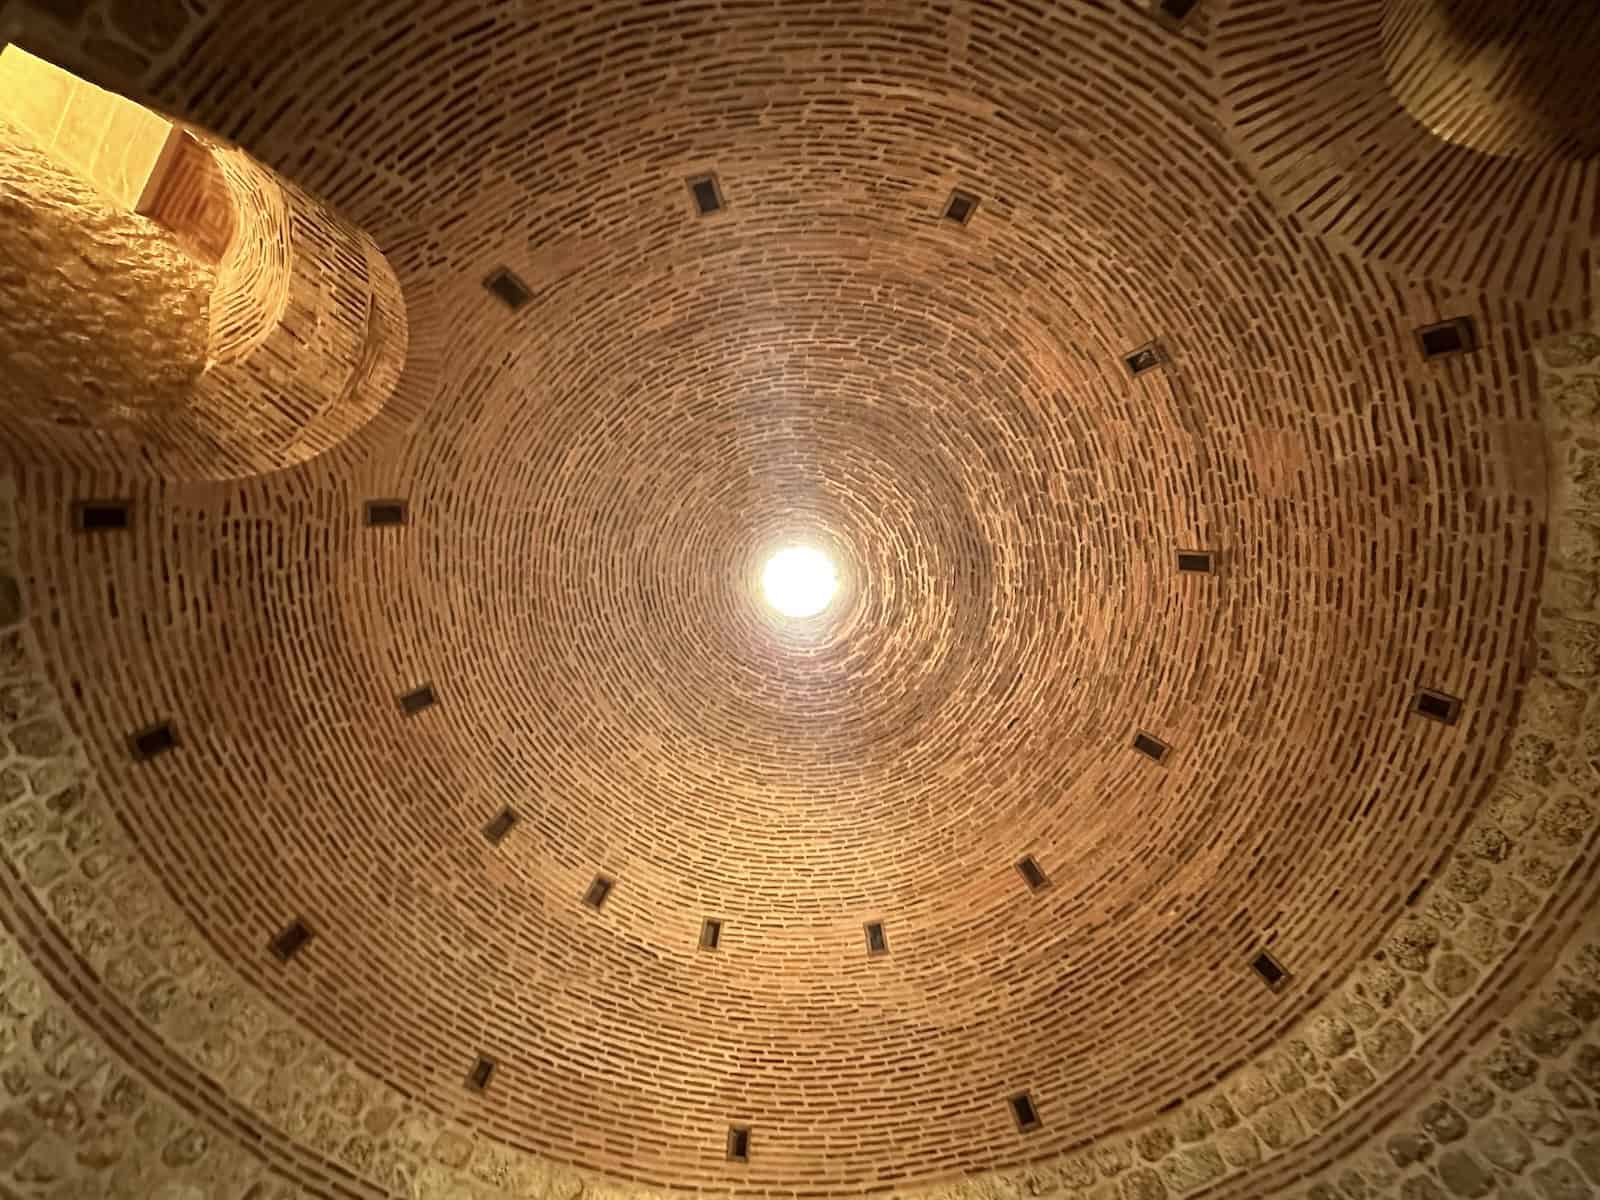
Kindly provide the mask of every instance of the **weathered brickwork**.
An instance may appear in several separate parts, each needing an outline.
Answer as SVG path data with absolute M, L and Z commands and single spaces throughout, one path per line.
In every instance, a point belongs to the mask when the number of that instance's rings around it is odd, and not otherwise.
M 1452 158 L 1439 176 L 1484 221 L 1383 231 L 1380 162 L 1404 205 L 1434 147 L 1383 81 L 1380 5 L 1206 0 L 1180 29 L 1138 4 L 660 7 L 354 3 L 338 13 L 297 1 L 213 6 L 183 56 L 141 76 L 157 106 L 237 144 L 381 246 L 405 305 L 407 358 L 382 413 L 299 468 L 233 483 L 174 485 L 136 467 L 102 470 L 58 444 L 13 443 L 16 523 L 0 567 L 18 715 L 0 723 L 16 803 L 0 807 L 1 909 L 37 998 L 16 1023 L 53 1022 L 207 1142 L 197 1161 L 159 1178 L 157 1135 L 103 1165 L 23 1104 L 6 1189 L 208 1187 L 207 1196 L 597 1197 L 924 1194 L 939 1200 L 1240 1200 L 1360 1185 L 1405 1200 L 1519 1181 L 1539 1199 L 1584 1165 L 1585 1126 L 1510 1173 L 1426 1113 L 1442 1101 L 1471 1123 L 1454 1069 L 1486 1062 L 1542 1008 L 1559 1012 L 1550 1069 L 1579 1081 L 1586 1000 L 1563 1001 L 1594 930 L 1536 987 L 1595 892 L 1594 718 L 1600 560 L 1587 499 L 1597 367 L 1577 330 L 1592 319 L 1592 230 L 1573 212 L 1588 178 L 1566 158 L 1551 202 L 1509 199 L 1522 176 Z M 831 549 L 845 580 L 836 615 L 804 637 L 766 610 L 755 585 L 767 550 L 798 535 Z M 70 504 L 92 494 L 133 500 L 127 531 L 73 533 Z M 1471 352 L 1428 361 L 1415 331 L 1458 315 L 1474 322 Z M 170 719 L 177 747 L 136 762 L 127 735 Z M 727 210 L 699 218 L 684 180 L 715 171 Z M 48 1079 L 50 1052 L 19 1031 L 15 1078 Z M 359 286 L 360 256 L 329 250 L 319 287 Z M 404 497 L 409 524 L 364 528 L 363 500 Z M 1411 711 L 1423 686 L 1462 701 L 1453 725 Z M 316 936 L 287 964 L 267 944 L 295 917 Z M 482 286 L 502 266 L 529 286 L 515 313 Z M 348 347 L 348 330 L 293 309 L 285 326 Z M 1291 974 L 1272 991 L 1246 965 L 1265 944 Z M 102 1112 L 105 1075 L 71 1073 L 83 1113 Z M 1376 145 L 1328 132 L 1381 109 Z M 1213 551 L 1215 574 L 1177 574 L 1180 547 Z M 939 216 L 955 187 L 980 199 L 965 226 Z M 1006 1098 L 1026 1088 L 1042 1122 L 1020 1132 Z M 1351 206 L 1324 209 L 1311 176 L 1326 168 Z M 1131 750 L 1136 728 L 1171 745 L 1161 766 Z M 498 846 L 481 831 L 508 804 L 522 819 Z M 1122 356 L 1157 339 L 1161 361 L 1134 377 Z M 729 1125 L 752 1127 L 749 1162 L 729 1162 Z M 407 717 L 398 699 L 427 682 L 438 703 Z M 34 1161 L 76 1164 L 72 1179 L 29 1180 Z M 1014 866 L 1026 853 L 1052 880 L 1033 893 Z M 478 1054 L 499 1064 L 485 1092 L 466 1086 Z M 869 957 L 862 924 L 882 920 L 889 951 Z M 1428 1135 L 1402 1169 L 1389 1137 Z M 603 908 L 582 901 L 599 874 L 615 881 Z M 705 918 L 723 921 L 718 950 L 699 948 Z
M 27 133 L 0 121 L 0 201 L 12 216 L 3 234 L 7 269 L 0 278 L 0 299 L 13 316 L 0 331 L 0 350 L 9 366 L 8 421 L 0 441 L 25 458 L 52 449 L 74 462 L 152 467 L 177 478 L 225 478 L 284 468 L 322 453 L 371 421 L 393 394 L 407 353 L 405 306 L 398 280 L 369 237 L 235 148 L 187 138 L 147 218 L 119 208 L 34 144 Z
M 1333 5 L 1291 0 L 1236 0 L 1220 7 L 1211 44 L 1219 70 L 1229 82 L 1223 97 L 1224 120 L 1249 172 L 1283 209 L 1339 246 L 1417 277 L 1521 295 L 1574 310 L 1589 303 L 1597 180 L 1592 157 L 1573 156 L 1574 142 L 1594 144 L 1593 106 L 1584 80 L 1594 75 L 1600 42 L 1600 14 L 1585 0 L 1508 5 L 1492 0 L 1359 0 Z M 1512 144 L 1529 125 L 1540 132 L 1532 144 Z
M 611 1195 L 619 1186 L 506 1149 L 383 1085 L 288 1019 L 212 952 L 186 917 L 176 912 L 107 807 L 38 661 L 16 581 L 12 484 L 0 484 L 0 704 L 0 847 L 21 885 L 8 902 L 13 931 L 31 909 L 109 991 L 98 1004 L 141 1022 L 173 1061 L 222 1090 L 227 1105 L 198 1113 L 175 1106 L 65 1007 L 50 980 L 42 979 L 13 937 L 0 942 L 9 1037 L 0 1076 L 12 1102 L 0 1121 L 10 1132 L 0 1164 L 28 1195 L 58 1180 L 97 1180 L 107 1196 L 233 1196 L 326 1195 L 287 1151 L 246 1154 L 217 1121 L 257 1125 L 326 1157 L 375 1195 L 454 1197 Z M 1559 549 L 1551 562 L 1538 642 L 1547 652 L 1515 736 L 1512 762 L 1437 883 L 1367 962 L 1270 1053 L 1156 1122 L 1066 1156 L 929 1195 L 1105 1197 L 1197 1195 L 1303 1144 L 1420 1054 L 1466 999 L 1539 923 L 1548 901 L 1591 887 L 1579 860 L 1595 834 L 1593 718 L 1588 668 L 1564 658 L 1573 625 L 1600 618 L 1591 589 L 1581 611 L 1564 600 L 1593 564 Z M 1397 1132 L 1330 1172 L 1309 1198 L 1430 1195 L 1409 1181 L 1428 1178 L 1462 1196 L 1528 1168 L 1531 1180 L 1561 1180 L 1593 1165 L 1588 1092 L 1597 1051 L 1580 1037 L 1600 1018 L 1600 927 L 1593 916 L 1550 979 L 1495 1036 L 1507 1041 L 1451 1075 L 1440 1096 L 1413 1108 L 1424 1133 Z M 1600 338 L 1572 337 L 1547 353 L 1556 463 L 1557 547 L 1570 545 L 1600 514 L 1586 490 L 1600 422 Z M 1536 1091 L 1496 1104 L 1488 1100 L 1484 1080 L 1516 1095 L 1540 1079 L 1553 1100 Z M 1457 1123 L 1504 1111 L 1468 1136 Z M 1535 1155 L 1529 1137 L 1570 1152 Z M 1462 1146 L 1433 1157 L 1434 1141 Z
M 1600 10 L 1582 0 L 1548 0 L 1536 4 L 1507 5 L 1496 0 L 1393 0 L 1384 10 L 1385 73 L 1392 95 L 1431 132 L 1454 143 L 1495 155 L 1530 160 L 1550 158 L 1580 160 L 1600 152 L 1600 121 L 1596 120 L 1590 72 L 1600 35 Z

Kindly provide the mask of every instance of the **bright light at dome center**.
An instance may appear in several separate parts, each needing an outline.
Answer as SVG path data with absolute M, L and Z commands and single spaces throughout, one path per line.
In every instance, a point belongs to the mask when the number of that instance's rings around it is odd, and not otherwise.
M 802 546 L 795 546 L 778 551 L 768 560 L 762 576 L 762 587 L 768 603 L 781 614 L 791 618 L 804 618 L 813 616 L 825 609 L 833 598 L 838 586 L 837 573 L 831 560 L 819 550 Z

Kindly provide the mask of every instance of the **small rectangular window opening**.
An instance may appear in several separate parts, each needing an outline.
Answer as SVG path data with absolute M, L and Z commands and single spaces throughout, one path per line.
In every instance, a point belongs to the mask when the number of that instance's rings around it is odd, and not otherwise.
M 170 722 L 163 722 L 137 732 L 130 736 L 130 745 L 135 758 L 141 760 L 148 760 L 175 748 L 178 743 Z
M 498 844 L 503 841 L 520 819 L 517 813 L 507 806 L 484 827 L 484 836 L 490 844 Z
M 1271 990 L 1279 990 L 1287 981 L 1290 975 L 1277 960 L 1267 950 L 1261 950 L 1250 963 L 1251 967 Z
M 731 1126 L 728 1131 L 727 1142 L 727 1156 L 730 1161 L 747 1162 L 750 1156 L 750 1128 L 741 1126 Z
M 1179 550 L 1177 554 L 1177 567 L 1180 572 L 1201 573 L 1211 573 L 1213 569 L 1213 558 L 1211 552 L 1201 551 L 1185 551 Z
M 977 197 L 958 189 L 953 191 L 948 200 L 943 214 L 944 218 L 961 225 L 968 224 L 978 205 Z
M 605 903 L 613 886 L 613 881 L 602 875 L 597 875 L 589 886 L 584 896 L 584 903 L 589 907 L 599 910 Z
M 719 183 L 714 175 L 705 175 L 690 178 L 687 183 L 699 215 L 706 216 L 720 211 L 724 205 Z
M 494 1060 L 485 1056 L 479 1056 L 476 1061 L 468 1078 L 468 1085 L 473 1090 L 481 1092 L 487 1088 L 496 1068 L 496 1064 Z
M 282 962 L 287 962 L 300 953 L 313 937 L 313 933 L 303 920 L 297 918 L 275 936 L 270 945 L 271 952 Z
M 1041 1128 L 1041 1121 L 1035 1105 L 1029 1093 L 1023 1092 L 1011 1097 L 1009 1102 L 1019 1129 L 1025 1133 Z
M 1187 19 L 1197 6 L 1199 0 L 1159 0 L 1159 11 L 1176 23 L 1180 23 Z
M 403 499 L 374 499 L 365 502 L 365 515 L 366 525 L 370 527 L 384 527 L 403 526 L 409 523 L 408 503 Z
M 1017 868 L 1030 889 L 1036 891 L 1044 889 L 1049 885 L 1049 881 L 1035 859 L 1031 856 L 1026 856 L 1017 863 Z
M 1170 751 L 1170 747 L 1160 740 L 1144 732 L 1137 732 L 1132 745 L 1136 750 L 1159 763 L 1164 762 Z
M 401 696 L 399 700 L 400 707 L 404 715 L 413 716 L 435 704 L 437 699 L 431 684 L 425 684 Z
M 1428 326 L 1418 330 L 1418 338 L 1424 357 L 1429 359 L 1469 352 L 1478 349 L 1474 321 L 1469 317 L 1459 317 L 1447 321 Z
M 704 921 L 699 945 L 701 949 L 714 951 L 719 948 L 722 929 L 722 924 L 720 920 L 708 918 Z
M 1127 354 L 1124 360 L 1130 375 L 1137 376 L 1162 365 L 1165 358 L 1159 343 L 1151 342 Z
M 532 301 L 533 295 L 530 288 L 514 273 L 508 268 L 503 267 L 498 269 L 485 279 L 484 284 L 485 288 L 512 311 L 518 311 Z
M 882 922 L 876 921 L 865 924 L 867 948 L 868 956 L 879 956 L 887 953 L 887 946 L 885 930 Z
M 126 500 L 87 500 L 75 502 L 72 509 L 73 527 L 80 532 L 99 532 L 127 530 L 130 526 L 130 502 Z
M 1414 711 L 1420 715 L 1439 722 L 1452 725 L 1458 721 L 1462 703 L 1458 698 L 1422 688 L 1417 695 L 1414 704 Z

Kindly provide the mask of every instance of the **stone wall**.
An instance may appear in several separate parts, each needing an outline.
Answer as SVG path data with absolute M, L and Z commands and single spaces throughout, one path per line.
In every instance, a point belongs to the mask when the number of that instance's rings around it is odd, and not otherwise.
M 1297 1200 L 1439 1200 L 1496 1196 L 1508 1200 L 1582 1200 L 1600 1193 L 1600 911 L 1592 911 L 1543 983 L 1505 1020 L 1480 1039 L 1468 1057 L 1366 1147 L 1293 1194 Z

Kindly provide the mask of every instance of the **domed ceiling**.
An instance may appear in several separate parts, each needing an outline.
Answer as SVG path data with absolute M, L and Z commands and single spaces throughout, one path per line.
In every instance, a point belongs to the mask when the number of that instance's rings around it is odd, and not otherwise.
M 1596 160 L 1578 153 L 1490 154 L 1423 128 L 1389 88 L 1383 38 L 1426 6 L 1287 2 L 835 4 L 296 3 L 93 8 L 78 26 L 31 18 L 36 50 L 243 149 L 365 230 L 400 280 L 410 343 L 397 393 L 409 408 L 299 466 L 230 483 L 165 481 L 132 451 L 87 462 L 73 430 L 5 429 L 0 444 L 14 462 L 19 610 L 123 858 L 159 881 L 150 901 L 214 971 L 359 1075 L 502 1152 L 642 1188 L 794 1197 L 868 1194 L 1044 1163 L 1188 1110 L 1283 1044 L 1406 933 L 1528 752 L 1520 735 L 1553 533 L 1537 345 L 1592 321 Z M 159 1028 L 161 1002 L 97 1009 L 98 967 L 66 988 L 79 1015 L 173 1078 L 171 1093 L 254 1095 L 234 1059 L 208 1067 Z M 1477 961 L 1507 980 L 1584 910 L 1583 817 L 1555 877 L 1506 923 Z M 829 556 L 839 589 L 817 616 L 785 617 L 762 591 L 770 555 L 798 544 Z M 319 1153 L 315 1124 L 243 1099 L 229 1122 L 291 1155 Z M 127 529 L 75 531 L 75 501 L 127 502 Z M 413 1194 L 351 1166 L 352 1181 L 310 1195 Z M 1483 983 L 1488 1020 L 1527 990 Z M 1381 1082 L 1335 1106 L 1356 1115 L 1384 1104 Z M 37 926 L 73 922 L 43 901 Z M 1449 1056 L 1418 1048 L 1414 1074 Z

